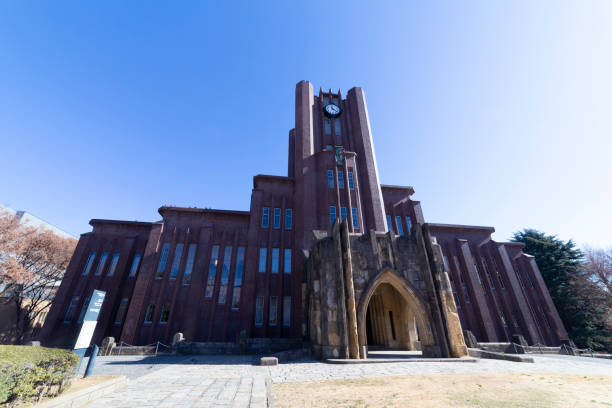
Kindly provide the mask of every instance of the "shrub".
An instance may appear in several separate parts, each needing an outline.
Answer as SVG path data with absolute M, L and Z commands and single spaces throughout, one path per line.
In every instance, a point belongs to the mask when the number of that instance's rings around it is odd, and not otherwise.
M 79 357 L 71 351 L 62 349 L 53 349 L 41 347 L 19 346 L 6 346 L 0 345 L 0 405 L 9 407 L 19 402 L 30 401 L 37 401 L 45 395 L 54 395 L 59 393 L 74 373 Z

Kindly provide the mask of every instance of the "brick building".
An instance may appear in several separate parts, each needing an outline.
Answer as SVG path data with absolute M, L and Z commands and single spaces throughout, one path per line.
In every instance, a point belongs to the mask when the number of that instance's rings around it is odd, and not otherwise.
M 249 212 L 163 206 L 159 210 L 160 222 L 138 222 L 91 219 L 92 231 L 82 235 L 40 336 L 44 344 L 71 346 L 89 296 L 94 288 L 108 292 L 93 339 L 94 343 L 109 335 L 135 345 L 169 341 L 179 331 L 190 341 L 234 341 L 241 331 L 252 338 L 309 338 L 318 356 L 364 357 L 364 345 L 423 350 L 424 354 L 444 356 L 461 355 L 464 346 L 461 330 L 471 330 L 479 341 L 508 341 L 513 334 L 522 334 L 529 343 L 558 344 L 568 337 L 532 256 L 522 253 L 520 244 L 492 241 L 492 227 L 425 223 L 420 203 L 411 199 L 413 188 L 380 184 L 364 91 L 354 87 L 345 94 L 320 91 L 317 97 L 310 82 L 302 81 L 296 85 L 295 128 L 289 131 L 288 176 L 255 175 Z

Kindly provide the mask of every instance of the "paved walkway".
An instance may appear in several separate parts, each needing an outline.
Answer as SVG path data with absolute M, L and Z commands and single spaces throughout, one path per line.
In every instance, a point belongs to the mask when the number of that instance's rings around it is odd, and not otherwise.
M 484 373 L 517 372 L 566 373 L 590 375 L 612 375 L 612 360 L 556 355 L 537 355 L 532 355 L 536 363 L 520 363 L 482 359 L 475 363 L 421 362 L 338 365 L 309 360 L 268 367 L 255 366 L 253 356 L 242 356 L 136 357 L 101 357 L 94 371 L 94 375 L 127 375 L 131 380 L 127 388 L 115 392 L 89 405 L 94 408 L 147 407 L 183 407 L 187 408 L 212 407 L 267 407 L 265 378 L 270 378 L 274 382 L 305 381 L 399 375 L 410 375 L 444 373 Z

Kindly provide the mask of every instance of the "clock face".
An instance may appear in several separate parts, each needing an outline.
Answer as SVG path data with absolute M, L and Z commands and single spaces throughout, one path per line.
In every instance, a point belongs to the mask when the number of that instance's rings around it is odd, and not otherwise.
M 323 109 L 326 115 L 327 116 L 333 118 L 337 117 L 341 114 L 342 110 L 340 107 L 333 103 L 326 104 Z

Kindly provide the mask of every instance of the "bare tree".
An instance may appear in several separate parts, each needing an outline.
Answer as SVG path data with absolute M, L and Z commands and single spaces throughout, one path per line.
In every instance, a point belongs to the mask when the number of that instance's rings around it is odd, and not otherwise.
M 596 248 L 587 247 L 585 251 L 585 266 L 590 278 L 604 288 L 611 297 L 612 295 L 612 247 L 605 250 Z
M 4 336 L 18 344 L 22 343 L 32 329 L 32 325 L 42 313 L 47 311 L 53 298 L 76 245 L 76 240 L 62 238 L 49 231 L 23 226 L 18 223 L 10 213 L 0 213 L 0 285 L 0 297 L 5 304 L 13 306 L 15 315 L 13 327 Z

